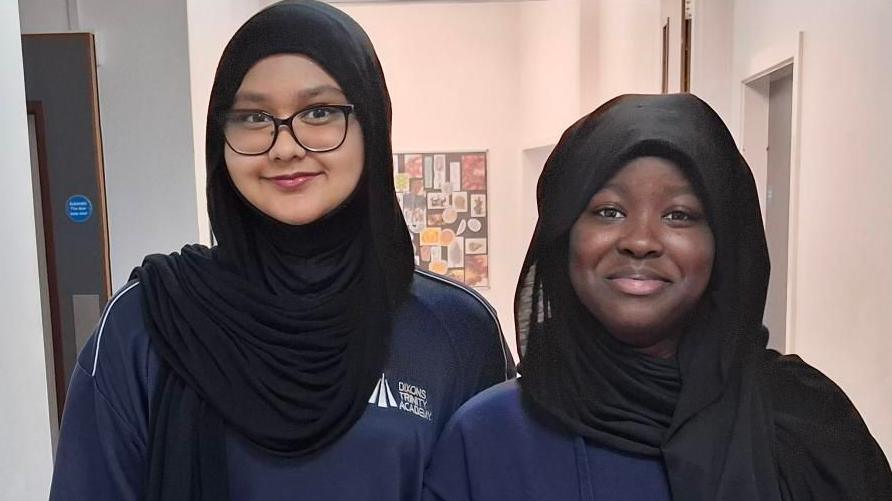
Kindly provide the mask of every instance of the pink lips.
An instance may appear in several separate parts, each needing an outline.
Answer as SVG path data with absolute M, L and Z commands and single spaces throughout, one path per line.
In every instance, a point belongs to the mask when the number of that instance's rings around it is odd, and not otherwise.
M 621 292 L 626 294 L 640 296 L 645 296 L 655 294 L 670 284 L 661 280 L 629 278 L 615 278 L 610 280 L 613 285 Z
M 267 179 L 274 183 L 277 187 L 287 191 L 294 191 L 299 189 L 314 179 L 320 173 L 297 173 L 289 175 L 278 176 Z
M 671 282 L 660 275 L 649 270 L 629 269 L 624 269 L 607 277 L 612 286 L 620 292 L 628 295 L 641 296 L 646 296 L 655 294 L 661 291 L 668 286 Z

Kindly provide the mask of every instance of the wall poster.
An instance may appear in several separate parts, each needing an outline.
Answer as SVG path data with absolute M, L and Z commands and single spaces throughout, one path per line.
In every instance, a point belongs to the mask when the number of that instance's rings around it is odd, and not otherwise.
M 487 165 L 485 152 L 456 152 L 452 153 L 397 153 L 393 157 L 395 191 L 412 237 L 416 265 L 423 269 L 447 276 L 474 287 L 488 287 L 488 248 Z

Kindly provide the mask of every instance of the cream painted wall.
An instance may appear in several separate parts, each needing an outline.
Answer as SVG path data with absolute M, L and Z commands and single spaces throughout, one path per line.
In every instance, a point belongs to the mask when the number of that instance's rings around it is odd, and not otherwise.
M 743 80 L 786 59 L 797 58 L 799 85 L 794 91 L 794 114 L 798 105 L 800 115 L 792 127 L 799 140 L 799 173 L 790 189 L 798 191 L 798 204 L 791 207 L 791 239 L 795 238 L 795 254 L 790 256 L 794 270 L 789 292 L 790 312 L 787 348 L 824 372 L 845 390 L 888 455 L 892 454 L 892 338 L 889 334 L 892 323 L 892 200 L 892 171 L 889 167 L 892 149 L 886 118 L 892 113 L 892 66 L 889 62 L 892 33 L 886 28 L 892 20 L 892 3 L 885 0 L 846 2 L 799 0 L 776 0 L 771 2 L 698 0 L 695 5 L 692 89 L 716 107 L 740 141 L 742 121 Z M 802 59 L 798 59 L 799 31 L 803 31 Z
M 0 351 L 0 375 L 4 382 L 0 387 L 0 401 L 4 402 L 0 417 L 0 469 L 1 498 L 12 500 L 47 499 L 52 466 L 52 451 L 41 304 L 38 274 L 38 257 L 28 132 L 25 109 L 25 93 L 18 7 L 15 0 L 0 0 L 0 76 L 0 109 L 7 112 L 0 134 L 0 162 L 5 180 L 0 186 L 0 230 L 5 240 L 0 261 L 0 274 L 5 286 L 0 292 L 0 315 L 4 320 L 4 349 Z
M 366 29 L 375 46 L 383 66 L 393 103 L 393 131 L 394 151 L 488 150 L 490 288 L 481 291 L 498 311 L 506 337 L 513 347 L 513 294 L 517 276 L 530 235 L 519 234 L 515 208 L 520 204 L 520 151 L 522 140 L 520 85 L 521 74 L 519 28 L 523 5 L 512 2 L 498 3 L 445 3 L 358 5 L 338 5 Z
M 680 87 L 681 63 L 681 36 L 682 4 L 683 0 L 661 0 L 661 9 L 658 29 L 662 31 L 662 26 L 669 20 L 669 33 L 668 88 L 668 92 L 679 92 Z M 660 31 L 660 51 L 662 51 L 662 32 Z M 662 64 L 662 55 L 660 60 Z
M 517 278 L 531 235 L 531 211 L 516 208 L 534 203 L 529 188 L 536 169 L 529 161 L 541 162 L 563 131 L 583 114 L 618 93 L 659 91 L 660 32 L 651 25 L 659 22 L 660 0 L 546 0 L 537 2 L 458 3 L 454 2 L 364 5 L 337 4 L 366 28 L 376 47 L 383 65 L 394 105 L 394 146 L 396 151 L 484 148 L 489 149 L 490 238 L 491 288 L 481 291 L 498 310 L 506 337 L 514 350 L 513 298 Z
M 580 6 L 591 0 L 553 0 L 518 4 L 519 17 L 515 34 L 518 46 L 517 60 L 521 77 L 518 81 L 520 96 L 518 107 L 520 118 L 521 147 L 525 149 L 555 144 L 563 131 L 581 115 L 581 23 Z
M 598 69 L 594 83 L 596 87 L 596 105 L 600 105 L 618 95 L 629 93 L 660 93 L 661 77 L 662 23 L 660 19 L 662 3 L 658 0 L 596 0 L 599 9 L 595 43 L 597 52 L 595 59 Z M 584 111 L 591 111 L 595 106 Z

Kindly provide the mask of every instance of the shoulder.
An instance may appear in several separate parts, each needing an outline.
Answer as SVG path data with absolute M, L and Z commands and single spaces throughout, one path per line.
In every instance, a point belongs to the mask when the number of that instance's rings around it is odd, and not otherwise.
M 796 355 L 784 355 L 768 350 L 764 365 L 768 386 L 773 396 L 772 401 L 775 411 L 790 417 L 795 416 L 814 421 L 825 421 L 829 424 L 856 421 L 863 425 L 854 406 L 840 387 L 834 383 L 831 379 Z M 819 408 L 823 412 L 813 412 Z
M 506 419 L 516 419 L 524 413 L 520 387 L 516 379 L 511 379 L 491 387 L 477 394 L 462 405 L 453 416 L 453 422 L 460 427 L 473 427 L 486 426 L 490 423 L 495 425 L 504 424 Z
M 105 307 L 93 334 L 84 347 L 78 358 L 78 366 L 92 381 L 97 391 L 114 407 L 124 414 L 144 414 L 154 386 L 161 360 L 152 347 L 144 316 L 143 291 L 139 281 L 131 281 L 115 293 Z
M 416 269 L 414 273 L 411 289 L 411 296 L 428 309 L 439 313 L 441 317 L 457 313 L 470 316 L 473 320 L 483 325 L 498 329 L 499 325 L 495 310 L 478 292 L 467 286 L 451 279 L 422 270 Z
M 148 343 L 148 336 L 143 313 L 142 287 L 138 281 L 131 281 L 115 293 L 105 306 L 93 335 L 83 349 L 78 361 L 82 369 L 93 377 L 111 367 L 120 355 L 147 347 Z
M 806 492 L 808 483 L 818 481 L 826 484 L 827 491 L 840 492 L 840 499 L 846 498 L 842 493 L 862 492 L 856 499 L 873 499 L 876 492 L 892 493 L 892 474 L 885 456 L 853 404 L 841 388 L 825 375 L 795 355 L 782 355 L 769 350 L 764 363 L 766 380 L 760 382 L 770 391 L 778 461 L 783 480 L 791 490 Z
M 462 364 L 467 367 L 474 367 L 484 364 L 498 364 L 503 375 L 501 381 L 514 376 L 514 362 L 504 340 L 500 324 L 494 308 L 476 291 L 449 278 L 416 269 L 413 280 L 410 297 L 411 307 L 407 309 L 409 314 L 418 316 L 437 323 L 439 328 L 449 337 L 452 347 Z

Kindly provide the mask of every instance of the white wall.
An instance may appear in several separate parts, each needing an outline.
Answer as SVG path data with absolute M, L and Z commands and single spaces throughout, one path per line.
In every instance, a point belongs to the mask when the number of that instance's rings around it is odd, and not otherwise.
M 25 110 L 25 100 L 18 6 L 14 0 L 0 0 L 0 87 L 0 107 L 7 115 L 0 130 L 0 161 L 4 174 L 4 181 L 0 186 L 0 232 L 5 238 L 0 270 L 5 286 L 0 291 L 0 315 L 4 320 L 4 349 L 0 351 L 0 401 L 5 403 L 0 415 L 0 479 L 4 499 L 46 499 L 52 467 L 52 453 L 40 293 L 38 279 L 38 259 L 28 134 Z
M 78 23 L 71 29 L 94 32 L 97 46 L 100 111 L 104 157 L 113 289 L 121 286 L 147 253 L 174 251 L 198 239 L 194 158 L 189 48 L 185 3 L 181 0 L 69 0 L 21 0 L 23 33 L 66 31 L 70 11 Z
M 887 119 L 892 113 L 892 65 L 889 58 L 892 34 L 887 28 L 892 19 L 892 3 L 885 0 L 846 2 L 799 0 L 777 0 L 769 2 L 718 0 L 698 0 L 695 5 L 692 89 L 716 107 L 740 141 L 743 80 L 786 59 L 796 58 L 799 82 L 794 91 L 794 112 L 799 109 L 798 123 L 794 117 L 793 132 L 799 140 L 798 178 L 794 175 L 791 191 L 798 191 L 798 205 L 791 206 L 791 288 L 789 292 L 790 315 L 787 350 L 796 352 L 831 378 L 845 390 L 888 455 L 892 455 L 892 353 L 892 259 L 892 196 L 892 169 L 888 168 L 892 150 Z M 798 58 L 799 31 L 803 32 L 802 58 Z M 709 29 L 702 26 L 707 20 L 715 25 Z M 730 68 L 720 62 L 731 60 Z
M 108 206 L 113 287 L 122 286 L 133 267 L 139 265 L 147 253 L 173 251 L 198 239 L 193 147 L 186 6 L 182 0 L 78 0 L 79 28 L 95 32 L 100 66 L 98 73 Z
M 28 33 L 48 33 L 68 31 L 70 29 L 69 14 L 66 0 L 19 0 L 19 13 L 22 31 Z

